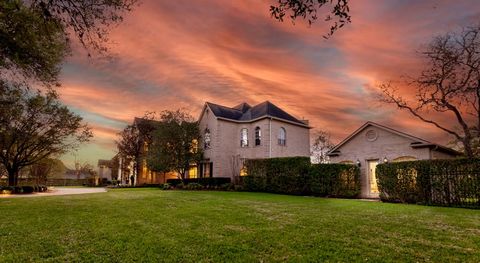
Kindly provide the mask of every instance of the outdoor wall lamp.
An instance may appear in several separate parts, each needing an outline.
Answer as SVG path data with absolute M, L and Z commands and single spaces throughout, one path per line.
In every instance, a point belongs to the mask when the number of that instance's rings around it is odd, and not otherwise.
M 358 167 L 361 167 L 361 163 L 359 159 L 357 159 L 356 164 Z
M 388 161 L 387 157 L 384 157 L 383 161 L 384 163 L 388 163 Z

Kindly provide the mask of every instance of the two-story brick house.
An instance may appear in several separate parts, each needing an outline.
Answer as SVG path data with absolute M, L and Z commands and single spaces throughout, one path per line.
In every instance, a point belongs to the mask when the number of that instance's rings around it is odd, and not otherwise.
M 199 125 L 202 138 L 200 145 L 204 151 L 204 160 L 196 167 L 196 171 L 191 170 L 190 177 L 232 177 L 240 172 L 242 160 L 257 158 L 289 157 L 298 156 L 310 156 L 309 127 L 308 122 L 294 117 L 270 102 L 266 101 L 252 107 L 245 102 L 233 107 L 228 107 L 206 102 L 199 118 Z

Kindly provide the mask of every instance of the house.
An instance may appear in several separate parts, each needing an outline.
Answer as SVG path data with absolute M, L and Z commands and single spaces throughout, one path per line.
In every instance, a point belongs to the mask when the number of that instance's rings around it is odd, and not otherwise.
M 378 198 L 379 194 L 375 172 L 376 165 L 383 162 L 393 162 L 432 159 L 452 159 L 462 154 L 454 150 L 399 131 L 373 122 L 367 122 L 342 141 L 327 153 L 332 163 L 340 163 L 355 164 L 359 166 L 361 171 L 361 198 Z
M 232 177 L 240 175 L 244 159 L 303 156 L 310 157 L 309 126 L 307 120 L 299 120 L 270 102 L 266 101 L 254 106 L 244 103 L 231 107 L 206 102 L 199 117 L 199 126 L 202 137 L 200 144 L 204 152 L 204 158 L 199 164 L 191 168 L 189 174 L 189 178 L 206 177 Z
M 101 181 L 105 180 L 106 181 L 110 181 L 117 178 L 112 178 L 112 164 L 111 160 L 107 160 L 99 159 L 97 164 L 98 170 L 98 176 Z

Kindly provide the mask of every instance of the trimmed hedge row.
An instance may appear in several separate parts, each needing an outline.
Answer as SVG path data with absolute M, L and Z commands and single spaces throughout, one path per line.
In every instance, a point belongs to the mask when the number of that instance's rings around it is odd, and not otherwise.
M 309 157 L 288 157 L 286 158 L 256 159 L 246 160 L 245 164 L 248 176 L 243 177 L 244 189 L 249 191 L 279 193 L 283 194 L 325 196 L 354 198 L 360 193 L 360 171 L 357 166 L 344 164 L 311 164 Z
M 208 187 L 216 186 L 220 186 L 222 185 L 231 183 L 231 178 L 225 177 L 208 177 L 204 178 L 194 178 L 184 179 L 183 182 L 186 185 L 193 183 L 199 184 L 203 186 L 210 186 Z M 167 179 L 167 183 L 174 187 L 175 187 L 180 184 L 182 184 L 182 180 L 178 179 Z
M 378 165 L 376 171 L 381 200 L 388 202 L 414 203 L 430 205 L 451 206 L 476 208 L 480 208 L 480 159 L 454 159 L 452 160 L 425 160 L 382 164 Z

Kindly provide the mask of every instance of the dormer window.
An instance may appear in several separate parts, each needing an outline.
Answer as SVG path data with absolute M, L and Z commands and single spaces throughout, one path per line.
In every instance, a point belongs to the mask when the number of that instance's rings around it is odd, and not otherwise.
M 255 146 L 257 146 L 261 145 L 261 128 L 257 126 L 255 129 Z
M 242 147 L 247 147 L 248 145 L 248 129 L 244 128 L 241 129 L 240 138 L 241 136 L 240 145 Z
M 281 127 L 279 130 L 278 137 L 278 144 L 282 146 L 285 146 L 286 144 L 286 132 L 285 128 Z
M 206 128 L 204 134 L 204 149 L 208 149 L 211 148 L 211 136 L 210 132 L 208 128 Z

